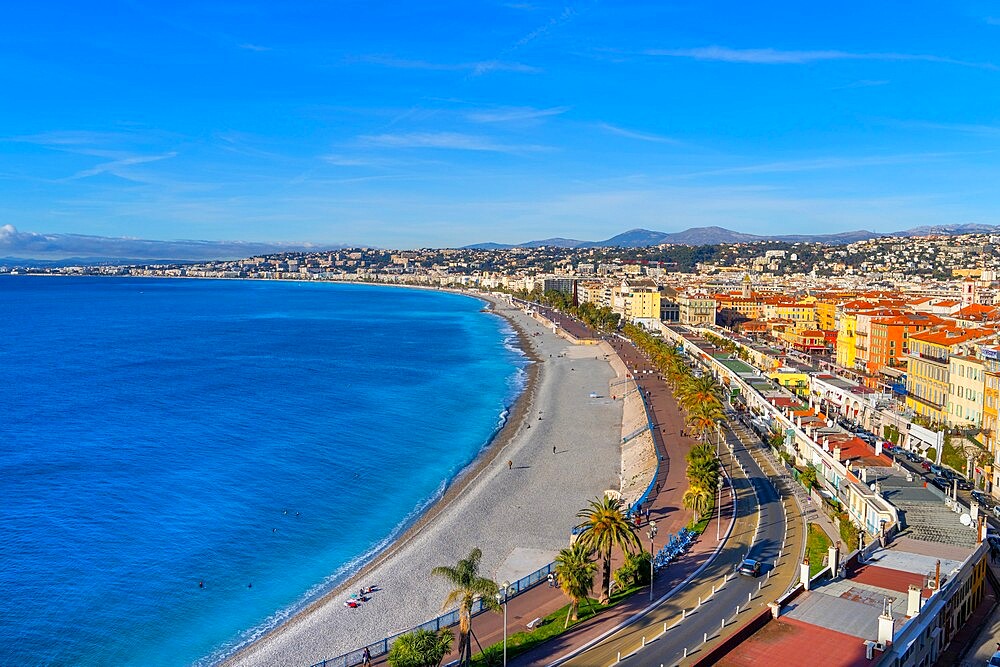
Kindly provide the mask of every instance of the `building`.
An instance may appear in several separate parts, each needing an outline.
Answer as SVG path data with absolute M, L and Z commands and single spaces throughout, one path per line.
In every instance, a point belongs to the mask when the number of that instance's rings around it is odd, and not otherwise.
M 954 354 L 965 355 L 969 344 L 983 340 L 994 334 L 992 329 L 963 329 L 956 327 L 940 327 L 909 336 L 910 350 L 907 361 L 907 389 L 906 406 L 932 422 L 943 424 L 947 422 L 950 375 L 950 357 Z
M 679 320 L 682 324 L 693 325 L 714 325 L 716 316 L 716 302 L 714 298 L 704 293 L 683 294 L 678 297 Z
M 973 356 L 951 355 L 949 362 L 949 393 L 947 407 L 947 422 L 949 426 L 978 428 L 982 425 L 984 404 L 985 378 L 985 370 L 983 361 Z

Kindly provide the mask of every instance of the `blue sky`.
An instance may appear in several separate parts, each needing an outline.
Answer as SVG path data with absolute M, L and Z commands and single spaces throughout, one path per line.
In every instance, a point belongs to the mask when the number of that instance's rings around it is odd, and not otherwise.
M 638 226 L 667 232 L 710 224 L 756 233 L 834 232 L 863 228 L 884 232 L 918 225 L 975 222 L 1000 225 L 1000 2 L 829 3 L 804 9 L 801 3 L 696 2 L 252 2 L 40 2 L 7 4 L 0 32 L 0 223 L 25 231 L 150 238 L 348 243 L 395 247 L 454 246 L 483 241 L 517 242 L 553 236 L 598 240 Z

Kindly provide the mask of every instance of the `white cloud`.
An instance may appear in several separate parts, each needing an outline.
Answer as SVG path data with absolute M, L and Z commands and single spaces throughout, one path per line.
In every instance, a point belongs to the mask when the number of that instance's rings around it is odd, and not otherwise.
M 921 61 L 981 68 L 994 70 L 998 67 L 990 63 L 973 63 L 939 56 L 919 54 L 881 53 L 857 53 L 838 50 L 780 50 L 771 48 L 755 49 L 737 49 L 715 45 L 711 46 L 685 49 L 650 49 L 643 52 L 647 56 L 690 58 L 697 60 L 752 64 L 804 64 L 821 61 L 842 60 Z
M 566 106 L 541 109 L 526 107 L 511 107 L 485 111 L 470 112 L 466 117 L 471 121 L 479 123 L 497 123 L 530 121 L 563 114 L 571 108 Z
M 515 153 L 544 150 L 542 146 L 518 145 L 512 145 L 499 143 L 488 137 L 452 132 L 412 132 L 414 133 L 366 135 L 359 138 L 362 144 L 372 146 L 390 148 L 422 148 L 510 153 Z
M 496 60 L 478 61 L 458 63 L 439 63 L 416 59 L 406 59 L 383 55 L 369 55 L 353 58 L 354 61 L 401 69 L 408 69 L 438 71 L 466 71 L 475 76 L 495 71 L 504 71 L 528 73 L 540 72 L 539 68 L 517 62 L 511 62 Z
M 160 155 L 142 156 L 133 156 L 115 160 L 97 165 L 89 169 L 79 171 L 65 180 L 74 180 L 94 176 L 105 173 L 110 173 L 120 177 L 132 180 L 129 176 L 125 174 L 125 169 L 132 166 L 149 163 L 171 158 L 176 156 L 177 152 L 171 152 Z
M 608 132 L 631 139 L 648 142 L 661 143 L 669 143 L 676 144 L 680 142 L 671 138 L 660 135 L 635 131 L 623 128 L 607 123 L 600 123 L 598 126 Z

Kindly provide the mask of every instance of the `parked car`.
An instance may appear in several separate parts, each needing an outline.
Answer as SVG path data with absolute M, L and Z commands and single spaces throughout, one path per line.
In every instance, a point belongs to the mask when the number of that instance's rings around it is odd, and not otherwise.
M 948 491 L 951 487 L 951 481 L 944 477 L 938 476 L 934 476 L 930 478 L 930 483 L 939 489 L 943 491 Z
M 965 491 L 970 491 L 974 488 L 972 484 L 963 478 L 952 478 L 956 479 L 957 485 L 957 489 Z
M 751 559 L 746 559 L 736 566 L 736 571 L 741 575 L 755 577 L 759 576 L 761 571 L 761 564 L 759 561 Z
M 992 510 L 994 514 L 997 518 L 1000 518 L 1000 505 L 995 505 Z
M 992 507 L 993 503 L 991 499 L 988 495 L 981 491 L 973 490 L 971 493 L 972 498 L 980 505 L 984 507 Z
M 931 465 L 929 461 L 925 460 L 921 462 L 920 466 L 921 464 L 922 469 L 926 471 L 930 471 Z
M 928 469 L 932 474 L 940 476 L 944 476 L 944 470 L 941 466 L 934 464 L 930 464 Z

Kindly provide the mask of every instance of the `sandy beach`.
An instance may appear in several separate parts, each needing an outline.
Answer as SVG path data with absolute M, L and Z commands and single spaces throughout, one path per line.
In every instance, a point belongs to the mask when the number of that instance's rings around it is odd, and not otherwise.
M 501 302 L 494 305 L 498 314 L 508 318 L 521 333 L 522 347 L 537 361 L 531 366 L 527 388 L 495 442 L 431 510 L 384 553 L 336 591 L 318 601 L 279 628 L 241 651 L 225 664 L 242 666 L 285 665 L 306 666 L 337 656 L 425 622 L 442 612 L 441 604 L 448 590 L 448 584 L 429 575 L 436 565 L 453 565 L 477 546 L 483 553 L 481 573 L 497 580 L 515 580 L 552 561 L 558 550 L 566 546 L 579 509 L 606 489 L 618 489 L 621 454 L 622 403 L 609 397 L 609 382 L 616 375 L 598 347 L 570 344 L 520 311 Z M 349 592 L 372 584 L 380 589 L 357 610 L 344 607 Z

